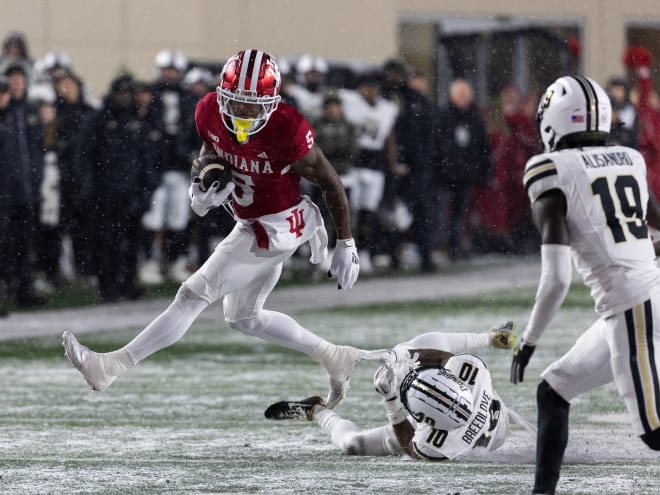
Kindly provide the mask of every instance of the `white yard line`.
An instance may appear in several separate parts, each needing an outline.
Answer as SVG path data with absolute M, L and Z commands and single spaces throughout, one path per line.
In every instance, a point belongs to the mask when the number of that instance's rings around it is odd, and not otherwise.
M 522 258 L 517 263 L 505 262 L 471 266 L 461 273 L 440 273 L 429 275 L 400 278 L 379 278 L 359 280 L 353 289 L 346 291 L 338 291 L 334 281 L 322 281 L 315 284 L 277 289 L 269 296 L 266 307 L 290 313 L 310 309 L 317 309 L 378 303 L 441 299 L 450 297 L 486 294 L 502 290 L 521 288 L 534 288 L 538 281 L 541 266 L 536 258 Z M 60 335 L 64 329 L 80 334 L 94 332 L 119 330 L 144 327 L 169 305 L 170 299 L 153 300 L 102 305 L 73 309 L 39 311 L 31 313 L 14 313 L 0 320 L 0 340 Z M 200 320 L 222 320 L 222 305 L 217 303 L 200 315 Z

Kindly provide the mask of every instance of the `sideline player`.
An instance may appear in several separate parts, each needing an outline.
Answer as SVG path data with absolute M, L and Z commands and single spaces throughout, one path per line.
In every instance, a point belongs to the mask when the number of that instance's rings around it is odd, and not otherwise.
M 613 380 L 628 409 L 634 431 L 652 450 L 660 450 L 660 390 L 658 370 L 660 359 L 660 270 L 656 267 L 654 250 L 646 224 L 660 228 L 660 208 L 647 186 L 645 161 L 635 149 L 619 146 L 606 146 L 611 124 L 611 103 L 604 90 L 590 78 L 579 76 L 564 76 L 550 85 L 541 99 L 537 118 L 545 152 L 530 159 L 526 165 L 524 183 L 531 202 L 533 218 L 542 238 L 541 254 L 542 268 L 534 305 L 527 325 L 515 350 L 511 368 L 511 382 L 522 382 L 525 369 L 542 334 L 560 307 L 571 283 L 571 255 L 578 271 L 591 292 L 599 319 L 582 334 L 567 353 L 544 370 L 537 391 L 538 417 L 535 494 L 554 494 L 568 437 L 569 402 L 577 396 Z
M 202 192 L 197 177 L 191 184 L 192 209 L 202 217 L 208 210 L 229 202 L 237 224 L 203 265 L 183 283 L 171 305 L 126 346 L 111 353 L 97 353 L 80 344 L 71 332 L 63 332 L 63 343 L 67 356 L 95 391 L 103 391 L 120 374 L 157 351 L 178 341 L 202 311 L 222 297 L 225 320 L 236 330 L 307 354 L 320 363 L 330 377 L 329 407 L 333 407 L 342 399 L 353 369 L 359 358 L 359 351 L 349 346 L 337 346 L 312 333 L 287 315 L 263 308 L 266 299 L 278 281 L 283 263 L 304 243 L 311 244 L 311 263 L 320 263 L 327 255 L 327 234 L 319 210 L 309 198 L 301 194 L 300 182 L 303 177 L 320 187 L 335 226 L 337 239 L 328 275 L 337 277 L 339 290 L 351 289 L 357 279 L 359 268 L 357 251 L 351 232 L 349 206 L 341 181 L 321 150 L 314 142 L 314 133 L 309 123 L 292 107 L 280 101 L 280 71 L 273 58 L 263 51 L 247 49 L 232 56 L 223 67 L 217 92 L 207 94 L 198 104 L 195 117 L 197 130 L 203 142 L 200 156 L 217 154 L 232 163 L 233 181 L 219 191 L 219 183 Z
M 313 397 L 297 402 L 279 402 L 270 406 L 264 414 L 270 419 L 289 419 L 314 420 L 328 436 L 333 444 L 346 454 L 382 456 L 407 454 L 414 459 L 439 460 L 469 457 L 473 451 L 491 451 L 500 447 L 506 438 L 511 420 L 533 431 L 533 427 L 504 404 L 492 387 L 490 373 L 484 362 L 476 356 L 465 352 L 491 346 L 503 349 L 512 349 L 515 339 L 510 321 L 483 334 L 428 332 L 385 351 L 365 351 L 363 358 L 385 361 L 374 376 L 374 386 L 382 397 L 388 418 L 388 424 L 365 430 L 326 407 L 321 397 Z M 404 377 L 398 395 L 397 382 L 399 377 Z

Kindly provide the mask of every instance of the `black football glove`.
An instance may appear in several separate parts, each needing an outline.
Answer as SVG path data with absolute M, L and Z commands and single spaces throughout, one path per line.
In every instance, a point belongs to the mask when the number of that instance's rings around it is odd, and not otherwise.
M 521 340 L 514 350 L 511 367 L 510 376 L 510 381 L 515 384 L 523 382 L 524 372 L 525 368 L 528 364 L 535 350 L 535 346 L 527 343 Z

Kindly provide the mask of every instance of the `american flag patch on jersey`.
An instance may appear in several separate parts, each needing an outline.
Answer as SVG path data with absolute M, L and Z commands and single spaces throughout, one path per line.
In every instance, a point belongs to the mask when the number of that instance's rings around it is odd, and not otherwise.
M 584 115 L 572 115 L 571 118 L 571 122 L 576 123 L 583 123 L 585 118 Z

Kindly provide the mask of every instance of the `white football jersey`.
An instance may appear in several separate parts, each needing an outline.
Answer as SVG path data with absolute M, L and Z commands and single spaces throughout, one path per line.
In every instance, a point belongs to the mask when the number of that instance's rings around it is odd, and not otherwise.
M 631 307 L 648 299 L 650 290 L 660 282 L 660 270 L 656 267 L 654 250 L 645 220 L 649 196 L 646 178 L 646 165 L 640 153 L 633 149 L 620 146 L 605 146 L 570 149 L 537 155 L 527 162 L 523 182 L 532 203 L 547 190 L 558 189 L 564 194 L 567 204 L 567 222 L 573 261 L 585 284 L 590 288 L 597 313 L 606 317 Z
M 369 104 L 357 91 L 341 89 L 339 93 L 342 101 L 342 106 L 346 119 L 356 127 L 358 131 L 357 143 L 360 148 L 369 150 L 378 151 L 383 149 L 387 138 L 394 126 L 398 115 L 398 107 L 390 101 L 380 97 L 374 105 Z
M 320 118 L 322 114 L 323 100 L 324 95 L 323 92 L 312 92 L 305 87 L 300 85 L 293 85 L 289 88 L 289 92 L 295 101 L 300 112 L 309 120 L 314 120 Z
M 508 432 L 508 413 L 504 404 L 492 388 L 490 372 L 484 362 L 479 358 L 470 354 L 462 354 L 450 357 L 444 367 L 452 372 L 470 388 L 473 396 L 473 403 L 472 414 L 464 426 L 450 431 L 436 429 L 425 423 L 417 424 L 413 439 L 413 448 L 419 457 L 430 460 L 454 459 L 464 457 L 474 449 L 496 450 L 503 443 Z

